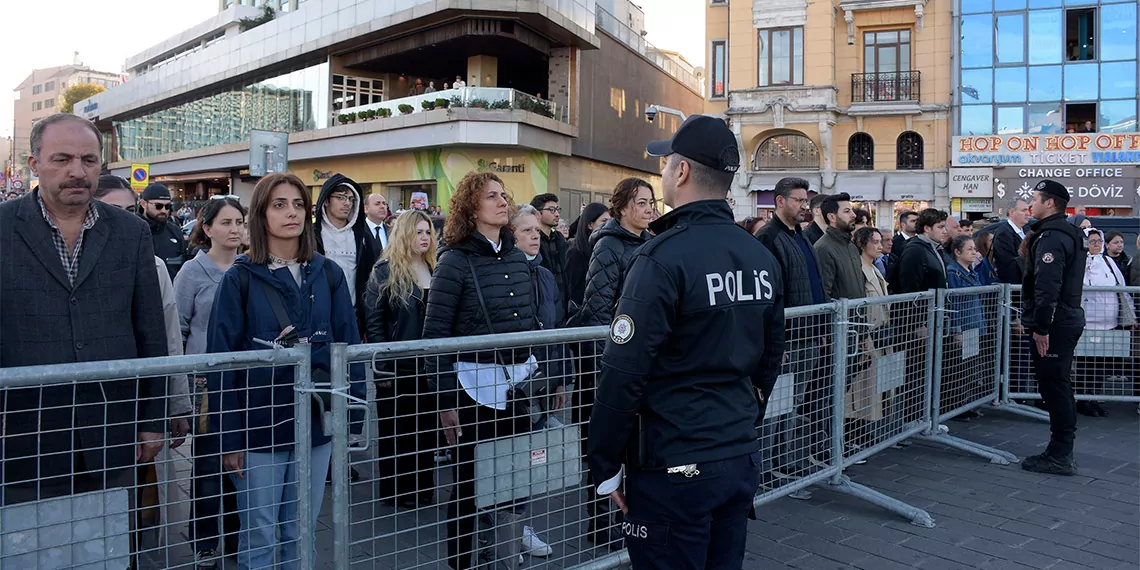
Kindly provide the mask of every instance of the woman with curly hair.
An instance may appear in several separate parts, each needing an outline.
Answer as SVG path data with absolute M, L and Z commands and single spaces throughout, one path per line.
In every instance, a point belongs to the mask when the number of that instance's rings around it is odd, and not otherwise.
M 376 379 L 376 400 L 379 419 L 378 462 L 380 497 L 403 507 L 414 508 L 430 504 L 434 487 L 434 452 L 437 435 L 434 413 L 434 396 L 430 391 L 417 359 L 405 358 L 400 360 L 378 362 L 379 369 L 387 374 Z M 372 270 L 364 295 L 365 336 L 374 343 L 416 340 L 422 338 L 427 296 L 436 264 L 436 238 L 429 215 L 422 210 L 409 210 L 397 217 L 386 248 Z
M 427 297 L 423 339 L 429 339 L 539 330 L 534 283 L 526 256 L 515 247 L 515 238 L 508 225 L 514 205 L 500 178 L 493 173 L 468 173 L 457 186 L 450 203 L 450 213 L 444 229 L 444 247 L 433 275 Z M 448 445 L 455 445 L 456 487 L 448 506 L 448 563 L 455 570 L 474 568 L 480 561 L 472 560 L 477 511 L 475 503 L 475 447 L 480 442 L 530 432 L 531 418 L 524 410 L 523 397 L 509 386 L 530 380 L 539 366 L 529 347 L 444 355 L 426 358 L 426 374 L 438 397 L 441 424 Z M 484 514 L 492 519 L 495 567 L 516 568 L 520 552 L 520 535 L 525 540 L 521 514 L 509 506 Z M 544 544 L 531 554 L 549 555 L 549 547 Z

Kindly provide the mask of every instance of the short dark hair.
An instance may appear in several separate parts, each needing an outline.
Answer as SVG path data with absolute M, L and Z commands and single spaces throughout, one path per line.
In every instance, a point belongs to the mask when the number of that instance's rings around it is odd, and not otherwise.
M 974 240 L 973 236 L 966 234 L 956 236 L 951 242 L 950 247 L 951 254 L 956 256 L 958 252 L 963 250 L 967 242 L 975 241 Z
M 946 221 L 949 216 L 946 212 L 932 208 L 925 208 L 918 215 L 918 219 L 916 223 L 916 232 L 920 234 L 924 233 L 927 228 L 932 227 L 938 223 Z
M 809 207 L 812 211 L 813 209 L 820 208 L 824 200 L 829 196 L 821 193 L 812 197 L 809 201 Z
M 1104 236 L 1104 240 L 1106 245 L 1117 237 L 1125 238 L 1122 233 L 1118 231 L 1108 231 Z
M 131 187 L 128 181 L 121 177 L 107 174 L 99 177 L 96 189 L 92 196 L 96 199 L 101 199 L 114 191 L 124 190 L 131 191 L 134 195 L 134 191 Z
M 650 183 L 640 178 L 633 177 L 622 180 L 618 183 L 613 190 L 610 200 L 609 212 L 612 218 L 620 219 L 622 210 L 635 200 L 638 190 L 643 187 L 649 188 L 651 195 L 655 200 L 655 195 L 654 190 Z
M 837 214 L 839 207 L 839 202 L 846 201 L 850 202 L 850 196 L 847 192 L 838 194 L 826 196 L 820 207 L 824 222 L 830 225 L 828 218 L 828 214 Z
M 969 229 L 973 227 L 973 220 L 963 218 L 959 220 L 959 224 L 962 229 Z
M 871 215 L 869 211 L 865 209 L 861 208 L 854 209 L 855 219 L 855 223 L 859 224 L 861 219 L 863 224 L 869 224 L 871 219 Z
M 869 243 L 873 236 L 873 235 L 877 233 L 881 235 L 881 231 L 876 228 L 868 226 L 859 229 L 854 233 L 853 238 L 854 243 L 860 251 L 862 253 L 863 248 Z
M 899 213 L 897 218 L 900 225 L 901 226 L 905 224 L 907 218 L 913 215 L 917 216 L 918 214 L 911 210 L 904 210 Z
M 558 197 L 552 193 L 545 193 L 536 196 L 531 200 L 530 205 L 532 206 L 537 210 L 541 210 L 550 202 L 558 203 L 559 201 Z
M 684 159 L 690 166 L 690 177 L 695 187 L 705 189 L 704 195 L 708 198 L 719 197 L 723 199 L 730 189 L 735 173 L 717 170 L 683 155 L 675 154 L 678 160 Z
M 1054 208 L 1057 212 L 1062 213 L 1066 211 L 1069 201 L 1051 194 L 1045 194 L 1042 198 L 1042 204 L 1047 200 L 1052 200 L 1053 202 Z
M 98 142 L 100 158 L 102 157 L 103 145 L 103 140 L 101 131 L 90 121 L 82 117 L 68 113 L 56 113 L 39 120 L 33 124 L 30 136 L 30 148 L 32 156 L 39 160 L 39 155 L 42 148 L 42 140 L 43 134 L 47 127 L 53 124 L 69 120 L 79 122 L 89 129 L 95 136 Z
M 776 184 L 774 190 L 774 197 L 780 197 L 787 198 L 792 190 L 799 189 L 809 190 L 810 185 L 808 181 L 804 179 L 795 177 L 786 177 L 779 180 Z

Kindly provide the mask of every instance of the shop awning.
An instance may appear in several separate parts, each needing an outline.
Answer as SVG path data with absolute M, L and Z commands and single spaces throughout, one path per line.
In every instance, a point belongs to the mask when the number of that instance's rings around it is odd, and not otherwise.
M 849 193 L 852 201 L 861 202 L 882 200 L 884 195 L 884 185 L 885 175 L 872 173 L 843 171 L 837 173 L 836 188 L 836 193 Z
M 934 199 L 934 173 L 901 173 L 895 172 L 886 174 L 885 178 L 884 199 L 895 201 L 909 200 L 929 201 Z
M 769 173 L 756 173 L 750 175 L 749 192 L 769 192 L 773 191 L 777 182 L 781 179 L 787 177 L 793 177 L 802 178 L 808 181 L 809 185 L 809 192 L 819 192 L 822 185 L 822 178 L 818 171 L 811 172 L 791 172 Z

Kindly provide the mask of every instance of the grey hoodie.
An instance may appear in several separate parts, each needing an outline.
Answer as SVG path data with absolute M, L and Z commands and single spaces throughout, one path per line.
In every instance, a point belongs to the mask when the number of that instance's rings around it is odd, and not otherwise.
M 183 266 L 174 280 L 174 291 L 179 317 L 182 336 L 185 341 L 185 354 L 201 354 L 206 353 L 207 331 L 216 289 L 224 274 L 214 261 L 208 257 L 206 249 L 198 250 L 197 255 Z

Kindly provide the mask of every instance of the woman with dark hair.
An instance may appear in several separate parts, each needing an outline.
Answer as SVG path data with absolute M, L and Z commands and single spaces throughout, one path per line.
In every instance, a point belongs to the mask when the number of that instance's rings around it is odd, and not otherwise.
M 316 251 L 309 189 L 295 175 L 274 173 L 260 179 L 253 191 L 249 216 L 250 254 L 237 257 L 217 287 L 207 339 L 207 352 L 214 353 L 263 349 L 259 341 L 291 346 L 306 338 L 311 347 L 313 381 L 328 382 L 331 343 L 359 344 L 360 340 L 355 312 L 344 272 Z M 301 532 L 315 533 L 331 457 L 331 441 L 322 428 L 323 415 L 315 401 L 311 407 L 311 472 L 298 473 L 294 398 L 311 398 L 295 391 L 295 366 L 268 367 L 211 374 L 208 378 L 208 406 L 217 413 L 210 418 L 210 430 L 221 435 L 222 464 L 235 485 L 242 530 L 239 536 L 238 566 L 243 570 L 254 568 L 297 568 L 299 557 L 297 542 Z M 312 499 L 312 520 L 298 521 L 297 502 L 281 499 L 298 496 L 298 485 L 309 485 Z M 350 365 L 351 394 L 360 399 L 365 396 L 362 365 Z
M 499 177 L 491 172 L 469 173 L 459 182 L 453 194 L 444 231 L 445 247 L 440 255 L 427 297 L 423 339 L 429 339 L 531 331 L 539 329 L 532 273 L 524 254 L 515 247 L 515 238 L 508 226 L 513 204 Z M 473 559 L 477 510 L 475 502 L 475 450 L 477 443 L 529 432 L 532 422 L 524 395 L 510 386 L 524 384 L 536 374 L 539 365 L 528 347 L 426 358 L 426 373 L 439 398 L 440 419 L 447 445 L 456 445 L 456 485 L 448 506 L 448 564 L 456 570 L 472 568 L 479 562 Z M 512 569 L 517 566 L 523 532 L 522 515 L 510 507 L 494 509 L 484 514 L 491 518 L 496 563 Z
M 574 326 L 591 326 L 610 325 L 621 293 L 622 280 L 634 251 L 651 237 L 646 228 L 655 217 L 655 196 L 652 186 L 642 179 L 628 178 L 618 183 L 613 192 L 609 212 L 612 218 L 593 233 L 590 238 L 592 253 L 589 265 L 583 305 L 574 320 Z M 588 426 L 595 393 L 595 374 L 596 362 L 604 348 L 604 342 L 581 344 L 581 374 L 578 388 L 575 392 L 580 401 L 574 403 L 575 423 L 582 422 L 583 455 L 588 435 Z M 608 518 L 609 498 L 595 498 L 588 499 L 589 531 L 587 538 L 597 545 L 621 546 L 607 530 L 610 525 Z
M 984 379 L 993 375 L 991 354 L 996 347 L 996 321 L 988 327 L 983 306 L 988 305 L 996 309 L 998 301 L 997 293 L 960 293 L 948 292 L 947 339 L 943 360 L 940 406 L 940 412 L 952 411 L 983 396 L 987 387 Z M 950 243 L 950 262 L 947 266 L 947 289 L 957 289 L 982 286 L 982 280 L 974 268 L 980 256 L 973 237 L 967 234 L 956 236 Z M 961 419 L 979 417 L 979 412 L 971 410 L 955 416 Z
M 1116 263 L 1122 275 L 1127 286 L 1136 286 L 1137 284 L 1132 282 L 1129 276 L 1129 270 L 1130 258 L 1124 250 L 1125 241 L 1122 233 L 1117 231 L 1109 231 L 1104 235 L 1105 251 L 1105 256 Z
M 594 231 L 609 221 L 611 217 L 606 206 L 597 202 L 586 205 L 580 217 L 575 223 L 577 227 L 567 252 L 566 271 L 569 289 L 568 294 L 571 308 L 568 312 L 572 314 L 582 305 L 586 283 L 586 277 L 592 250 L 590 239 Z
M 382 375 L 376 379 L 376 396 L 379 432 L 378 447 L 379 496 L 385 501 L 393 501 L 400 506 L 411 508 L 430 504 L 434 487 L 434 454 L 437 436 L 433 397 L 416 358 L 378 362 Z M 419 210 L 409 210 L 397 217 L 386 248 L 372 270 L 364 295 L 366 336 L 373 343 L 417 340 L 422 338 L 427 296 L 436 264 L 437 241 L 429 215 Z
M 185 264 L 173 281 L 182 337 L 187 355 L 206 353 L 208 331 L 216 290 L 225 273 L 235 262 L 245 228 L 245 209 L 233 198 L 219 197 L 210 200 L 200 213 L 190 237 L 191 246 L 199 248 L 195 257 Z M 236 555 L 239 524 L 236 501 L 236 489 L 229 477 L 223 477 L 220 458 L 220 441 L 218 435 L 209 431 L 209 404 L 198 400 L 198 420 L 194 424 L 192 534 L 199 569 L 216 568 L 218 555 L 218 537 L 222 533 L 218 515 L 222 515 L 226 534 L 225 554 Z M 206 383 L 206 377 L 196 378 L 195 389 L 201 399 Z
M 978 276 L 980 285 L 990 285 L 1000 282 L 994 265 L 993 250 L 994 235 L 992 232 L 984 231 L 977 234 L 975 238 L 975 242 L 978 253 L 978 261 L 973 268 Z

